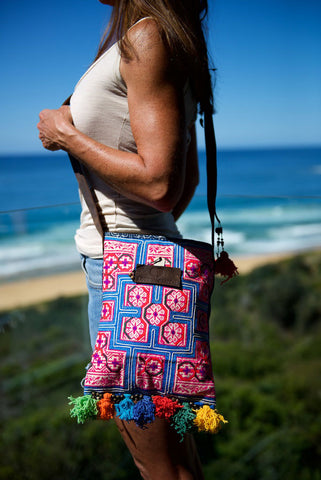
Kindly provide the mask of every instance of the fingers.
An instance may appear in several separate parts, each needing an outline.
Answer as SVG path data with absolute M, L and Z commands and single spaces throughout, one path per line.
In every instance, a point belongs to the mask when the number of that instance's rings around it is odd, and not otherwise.
M 56 144 L 45 141 L 42 141 L 42 144 L 44 148 L 50 151 L 56 151 L 60 150 L 60 146 Z
M 60 146 L 56 143 L 51 141 L 50 139 L 46 138 L 44 134 L 40 133 L 39 134 L 39 138 L 44 148 L 51 151 L 55 151 L 60 150 Z
M 46 109 L 42 110 L 39 114 L 39 121 L 37 125 L 39 132 L 39 137 L 45 149 L 53 151 L 62 149 L 60 141 L 62 133 L 73 124 L 69 106 L 63 106 L 58 109 L 54 110 Z
M 51 128 L 48 128 L 51 117 L 54 113 L 54 110 L 44 109 L 39 113 L 39 117 L 40 121 L 38 122 L 37 127 L 39 131 L 39 138 L 44 148 L 51 151 L 59 150 L 60 148 L 58 144 L 47 136 L 48 132 L 50 133 Z
M 44 120 L 48 115 L 49 114 L 53 111 L 49 109 L 45 109 L 43 110 L 39 113 L 39 116 L 40 120 Z

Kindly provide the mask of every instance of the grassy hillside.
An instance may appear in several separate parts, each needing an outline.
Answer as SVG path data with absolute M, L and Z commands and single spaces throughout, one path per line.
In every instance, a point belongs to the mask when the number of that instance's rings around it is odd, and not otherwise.
M 218 280 L 215 289 L 211 330 L 211 341 L 219 409 L 229 421 L 218 435 L 196 435 L 207 480 L 258 480 L 321 480 L 321 401 L 321 253 L 309 253 L 277 264 L 262 267 L 245 276 L 241 276 L 220 288 Z M 60 299 L 34 307 L 8 312 L 0 316 L 1 386 L 0 406 L 2 454 L 0 460 L 0 479 L 101 480 L 136 479 L 140 478 L 112 422 L 93 421 L 80 426 L 70 418 L 66 396 L 81 394 L 79 382 L 90 355 L 86 319 L 86 300 L 83 296 L 69 299 Z

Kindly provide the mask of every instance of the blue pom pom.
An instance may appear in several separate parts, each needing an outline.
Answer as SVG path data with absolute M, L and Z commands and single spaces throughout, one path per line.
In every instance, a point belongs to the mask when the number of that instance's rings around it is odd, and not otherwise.
M 128 421 L 133 419 L 133 409 L 135 405 L 131 398 L 131 394 L 124 394 L 124 399 L 120 402 L 115 404 L 116 413 L 118 417 L 122 420 L 124 420 Z
M 155 419 L 155 406 L 150 397 L 145 395 L 141 400 L 137 402 L 133 409 L 133 419 L 137 425 L 142 428 L 148 423 L 152 423 Z

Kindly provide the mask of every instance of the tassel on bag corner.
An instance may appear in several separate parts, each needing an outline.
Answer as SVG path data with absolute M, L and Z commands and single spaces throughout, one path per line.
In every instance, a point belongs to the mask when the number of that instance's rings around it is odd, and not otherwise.
M 224 250 L 223 229 L 220 223 L 220 226 L 215 228 L 215 231 L 218 237 L 217 240 L 217 258 L 215 261 L 215 275 L 220 275 L 227 278 L 223 279 L 220 284 L 222 285 L 232 278 L 238 275 L 238 269 L 234 263 L 229 257 L 228 253 Z
M 203 431 L 208 432 L 213 434 L 219 431 L 223 423 L 229 423 L 222 415 L 218 413 L 216 409 L 214 409 L 207 405 L 203 405 L 200 409 L 196 410 L 196 416 L 194 420 L 194 424 L 198 427 L 198 431 Z
M 96 417 L 98 413 L 97 401 L 89 395 L 85 395 L 76 398 L 72 397 L 73 396 L 68 397 L 70 405 L 74 405 L 70 412 L 70 417 L 77 417 L 77 423 L 84 423 L 87 419 L 92 417 Z

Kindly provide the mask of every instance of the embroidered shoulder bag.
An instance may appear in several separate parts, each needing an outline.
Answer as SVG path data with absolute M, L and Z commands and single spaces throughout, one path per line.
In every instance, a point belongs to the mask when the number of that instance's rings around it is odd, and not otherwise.
M 99 330 L 90 366 L 83 382 L 84 396 L 76 398 L 69 397 L 72 408 L 71 413 L 81 424 L 89 417 L 109 419 L 116 415 L 123 420 L 132 421 L 143 428 L 158 417 L 167 419 L 180 435 L 192 429 L 215 433 L 226 420 L 217 411 L 209 342 L 210 302 L 214 284 L 214 273 L 219 273 L 228 279 L 237 273 L 237 269 L 224 250 L 221 227 L 215 208 L 217 181 L 216 150 L 212 114 L 209 110 L 205 115 L 205 133 L 207 157 L 207 199 L 211 222 L 212 245 L 198 241 L 182 239 L 172 239 L 160 236 L 108 232 L 93 190 L 88 184 L 85 168 L 74 158 L 70 158 L 81 189 L 93 217 L 96 227 L 104 240 L 103 267 L 103 299 Z M 218 258 L 214 261 L 214 217 L 218 220 L 217 235 Z

